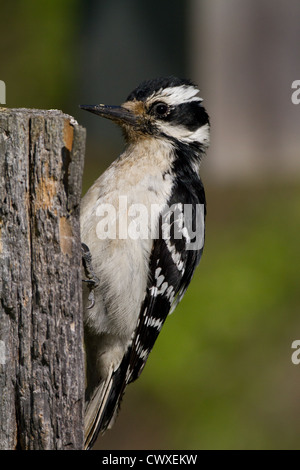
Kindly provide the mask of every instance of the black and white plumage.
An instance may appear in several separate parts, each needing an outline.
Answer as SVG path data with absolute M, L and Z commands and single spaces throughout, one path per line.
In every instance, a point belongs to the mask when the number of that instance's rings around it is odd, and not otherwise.
M 91 187 L 82 200 L 81 215 L 81 230 L 82 242 L 88 246 L 92 257 L 92 267 L 99 282 L 94 285 L 94 301 L 91 309 L 88 288 L 84 292 L 84 311 L 87 376 L 85 429 L 86 448 L 91 448 L 99 432 L 103 432 L 113 424 L 124 390 L 128 384 L 138 378 L 168 314 L 174 309 L 185 293 L 202 254 L 204 238 L 205 195 L 202 183 L 198 173 L 201 159 L 209 143 L 209 119 L 199 97 L 197 88 L 191 81 L 171 77 L 145 81 L 130 94 L 123 106 L 80 106 L 84 109 L 113 120 L 122 127 L 127 144 L 124 152 Z M 135 212 L 127 209 L 135 204 L 146 209 L 151 216 L 147 221 L 148 236 L 136 238 L 120 236 L 119 224 L 126 219 L 127 229 L 131 223 L 137 228 L 140 220 Z M 104 215 L 102 209 L 111 207 L 113 211 L 106 214 L 106 230 L 116 236 L 104 238 L 99 232 L 99 214 Z M 120 198 L 126 198 L 127 208 L 120 207 Z M 190 208 L 188 219 L 185 212 L 186 207 Z M 203 208 L 198 218 L 198 207 Z

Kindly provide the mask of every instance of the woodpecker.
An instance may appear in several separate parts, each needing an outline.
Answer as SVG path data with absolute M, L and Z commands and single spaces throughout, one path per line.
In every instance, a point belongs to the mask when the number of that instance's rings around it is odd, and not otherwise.
M 209 144 L 209 117 L 202 103 L 197 86 L 189 80 L 171 76 L 145 81 L 138 86 L 121 106 L 95 105 L 80 105 L 82 109 L 112 120 L 122 128 L 126 143 L 125 150 L 93 184 L 82 199 L 81 210 L 81 233 L 85 271 L 88 278 L 83 293 L 86 363 L 85 449 L 91 449 L 99 433 L 104 433 L 114 423 L 126 386 L 138 378 L 143 368 L 166 319 L 184 295 L 203 252 L 206 206 L 204 189 L 199 173 L 200 162 Z

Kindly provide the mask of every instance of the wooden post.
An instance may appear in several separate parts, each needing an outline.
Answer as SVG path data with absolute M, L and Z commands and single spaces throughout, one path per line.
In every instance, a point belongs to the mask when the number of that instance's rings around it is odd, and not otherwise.
M 85 130 L 71 117 L 56 110 L 8 109 L 0 108 L 0 449 L 83 449 L 83 437 L 84 368 L 83 351 L 81 248 L 79 221 L 79 211 L 85 142 Z

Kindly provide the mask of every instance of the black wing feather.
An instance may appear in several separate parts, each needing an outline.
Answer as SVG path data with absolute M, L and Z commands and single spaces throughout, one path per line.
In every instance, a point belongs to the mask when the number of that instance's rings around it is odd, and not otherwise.
M 187 241 L 185 237 L 177 239 L 172 238 L 172 230 L 170 233 L 171 237 L 168 242 L 161 237 L 154 241 L 150 262 L 150 276 L 148 284 L 147 293 L 141 309 L 140 319 L 131 348 L 131 352 L 128 366 L 130 371 L 128 383 L 136 380 L 139 376 L 142 370 L 166 319 L 171 310 L 173 310 L 182 298 L 193 276 L 195 269 L 201 258 L 203 250 L 203 246 L 197 250 L 186 250 Z M 188 188 L 179 181 L 168 204 L 168 208 L 178 204 L 191 204 L 193 211 L 193 221 L 195 218 L 196 204 L 204 204 L 204 216 L 206 212 L 205 194 L 201 180 L 197 177 L 196 184 Z M 167 247 L 170 243 L 176 253 L 180 254 L 180 260 L 182 263 L 182 270 L 178 269 L 171 255 L 170 248 Z M 164 290 L 162 287 L 164 280 L 159 286 L 157 281 L 159 276 L 163 276 L 169 286 Z M 164 223 L 161 215 L 160 220 L 160 227 Z M 196 232 L 196 227 L 192 225 L 193 232 Z M 161 267 L 161 271 L 156 271 Z

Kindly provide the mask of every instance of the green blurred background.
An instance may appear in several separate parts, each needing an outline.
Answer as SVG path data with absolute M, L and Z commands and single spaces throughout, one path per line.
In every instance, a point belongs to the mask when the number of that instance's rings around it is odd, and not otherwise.
M 123 145 L 120 131 L 111 124 L 79 110 L 77 104 L 120 103 L 141 80 L 171 74 L 190 78 L 199 84 L 212 122 L 212 144 L 202 168 L 208 203 L 206 245 L 202 260 L 186 296 L 172 316 L 168 318 L 139 380 L 128 387 L 118 419 L 113 429 L 97 442 L 97 449 L 300 449 L 299 367 L 291 362 L 291 343 L 300 337 L 299 297 L 300 169 L 300 107 L 291 103 L 292 82 L 300 78 L 299 48 L 300 34 L 300 3 L 296 0 L 226 0 L 175 0 L 169 1 L 105 0 L 15 0 L 9 3 L 0 0 L 0 79 L 6 82 L 6 102 L 8 107 L 57 108 L 72 115 L 87 128 L 87 149 L 83 192 L 120 152 Z

